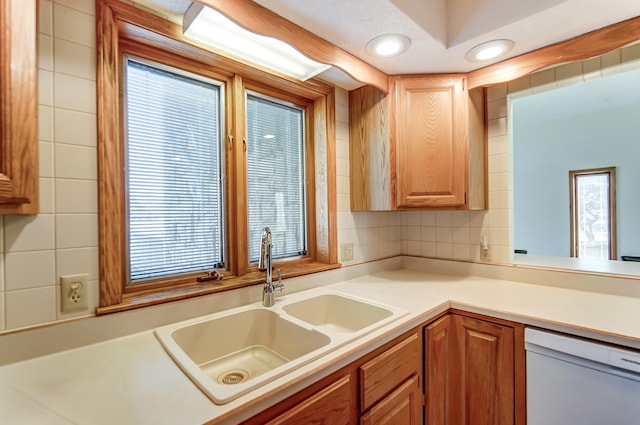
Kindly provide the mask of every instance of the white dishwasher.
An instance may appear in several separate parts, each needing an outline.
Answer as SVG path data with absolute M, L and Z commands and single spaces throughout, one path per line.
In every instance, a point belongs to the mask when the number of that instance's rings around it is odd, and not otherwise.
M 525 342 L 527 367 L 527 425 L 640 425 L 640 352 L 583 339 L 530 328 L 525 328 Z

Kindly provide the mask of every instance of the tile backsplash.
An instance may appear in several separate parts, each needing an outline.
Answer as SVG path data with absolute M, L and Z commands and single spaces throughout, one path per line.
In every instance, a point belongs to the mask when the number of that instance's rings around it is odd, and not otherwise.
M 62 314 L 60 307 L 60 275 L 88 273 L 90 287 L 89 302 L 92 310 L 98 303 L 98 222 L 97 218 L 96 69 L 95 0 L 39 0 L 39 119 L 40 191 L 41 213 L 36 216 L 6 216 L 0 220 L 0 332 L 73 318 L 87 313 Z M 592 61 L 566 65 L 512 83 L 495 86 L 488 90 L 489 146 L 489 211 L 350 212 L 348 94 L 343 88 L 336 91 L 338 243 L 353 242 L 353 260 L 342 262 L 347 266 L 402 254 L 460 260 L 480 261 L 480 241 L 485 234 L 490 244 L 490 261 L 504 263 L 510 260 L 513 193 L 511 180 L 512 164 L 507 121 L 507 94 L 520 90 L 530 90 L 537 85 L 556 84 L 563 78 L 585 78 L 601 71 L 602 67 L 625 61 L 625 54 L 609 55 L 599 63 Z M 625 53 L 629 57 L 636 53 Z
M 40 214 L 36 216 L 7 216 L 3 218 L 0 235 L 2 242 L 0 300 L 0 330 L 9 330 L 52 322 L 82 315 L 87 313 L 61 314 L 59 276 L 68 274 L 89 273 L 89 298 L 92 308 L 98 304 L 97 161 L 96 150 L 96 67 L 95 6 L 93 0 L 39 0 L 39 98 Z

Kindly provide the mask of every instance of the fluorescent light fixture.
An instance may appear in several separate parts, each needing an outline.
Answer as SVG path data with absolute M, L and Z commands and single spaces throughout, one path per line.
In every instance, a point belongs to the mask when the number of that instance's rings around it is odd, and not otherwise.
M 183 29 L 185 36 L 211 46 L 243 61 L 293 77 L 304 82 L 330 68 L 330 65 L 319 63 L 308 58 L 289 45 L 274 38 L 256 34 L 241 27 L 216 10 L 194 2 L 189 8 L 184 16 L 183 23 Z
M 372 39 L 367 43 L 366 47 L 369 52 L 377 56 L 386 57 L 393 57 L 405 52 L 411 46 L 411 40 L 406 36 L 399 34 L 383 34 Z
M 465 56 L 466 60 L 472 62 L 479 62 L 496 58 L 502 55 L 504 55 L 512 49 L 514 45 L 513 41 L 505 39 L 497 39 L 499 40 L 494 40 L 477 45 L 468 51 Z

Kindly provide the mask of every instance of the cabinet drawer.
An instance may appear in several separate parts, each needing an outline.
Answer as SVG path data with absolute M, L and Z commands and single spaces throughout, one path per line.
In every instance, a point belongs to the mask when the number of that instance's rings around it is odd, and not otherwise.
M 360 402 L 361 411 L 364 412 L 370 407 L 401 384 L 409 377 L 417 373 L 420 363 L 420 346 L 417 334 L 414 334 L 373 359 L 364 364 L 359 368 L 360 386 L 360 391 L 361 395 Z
M 350 376 L 347 375 L 317 393 L 311 397 L 301 402 L 285 413 L 277 417 L 266 423 L 266 425 L 306 425 L 310 424 L 325 425 L 349 425 L 350 421 L 351 401 Z

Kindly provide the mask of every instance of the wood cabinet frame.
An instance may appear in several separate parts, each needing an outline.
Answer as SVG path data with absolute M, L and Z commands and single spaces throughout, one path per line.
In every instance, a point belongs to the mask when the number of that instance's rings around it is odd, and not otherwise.
M 0 15 L 2 32 L 0 38 L 0 214 L 37 214 L 39 207 L 38 190 L 39 176 L 37 103 L 38 99 L 37 48 L 37 0 L 0 0 Z

